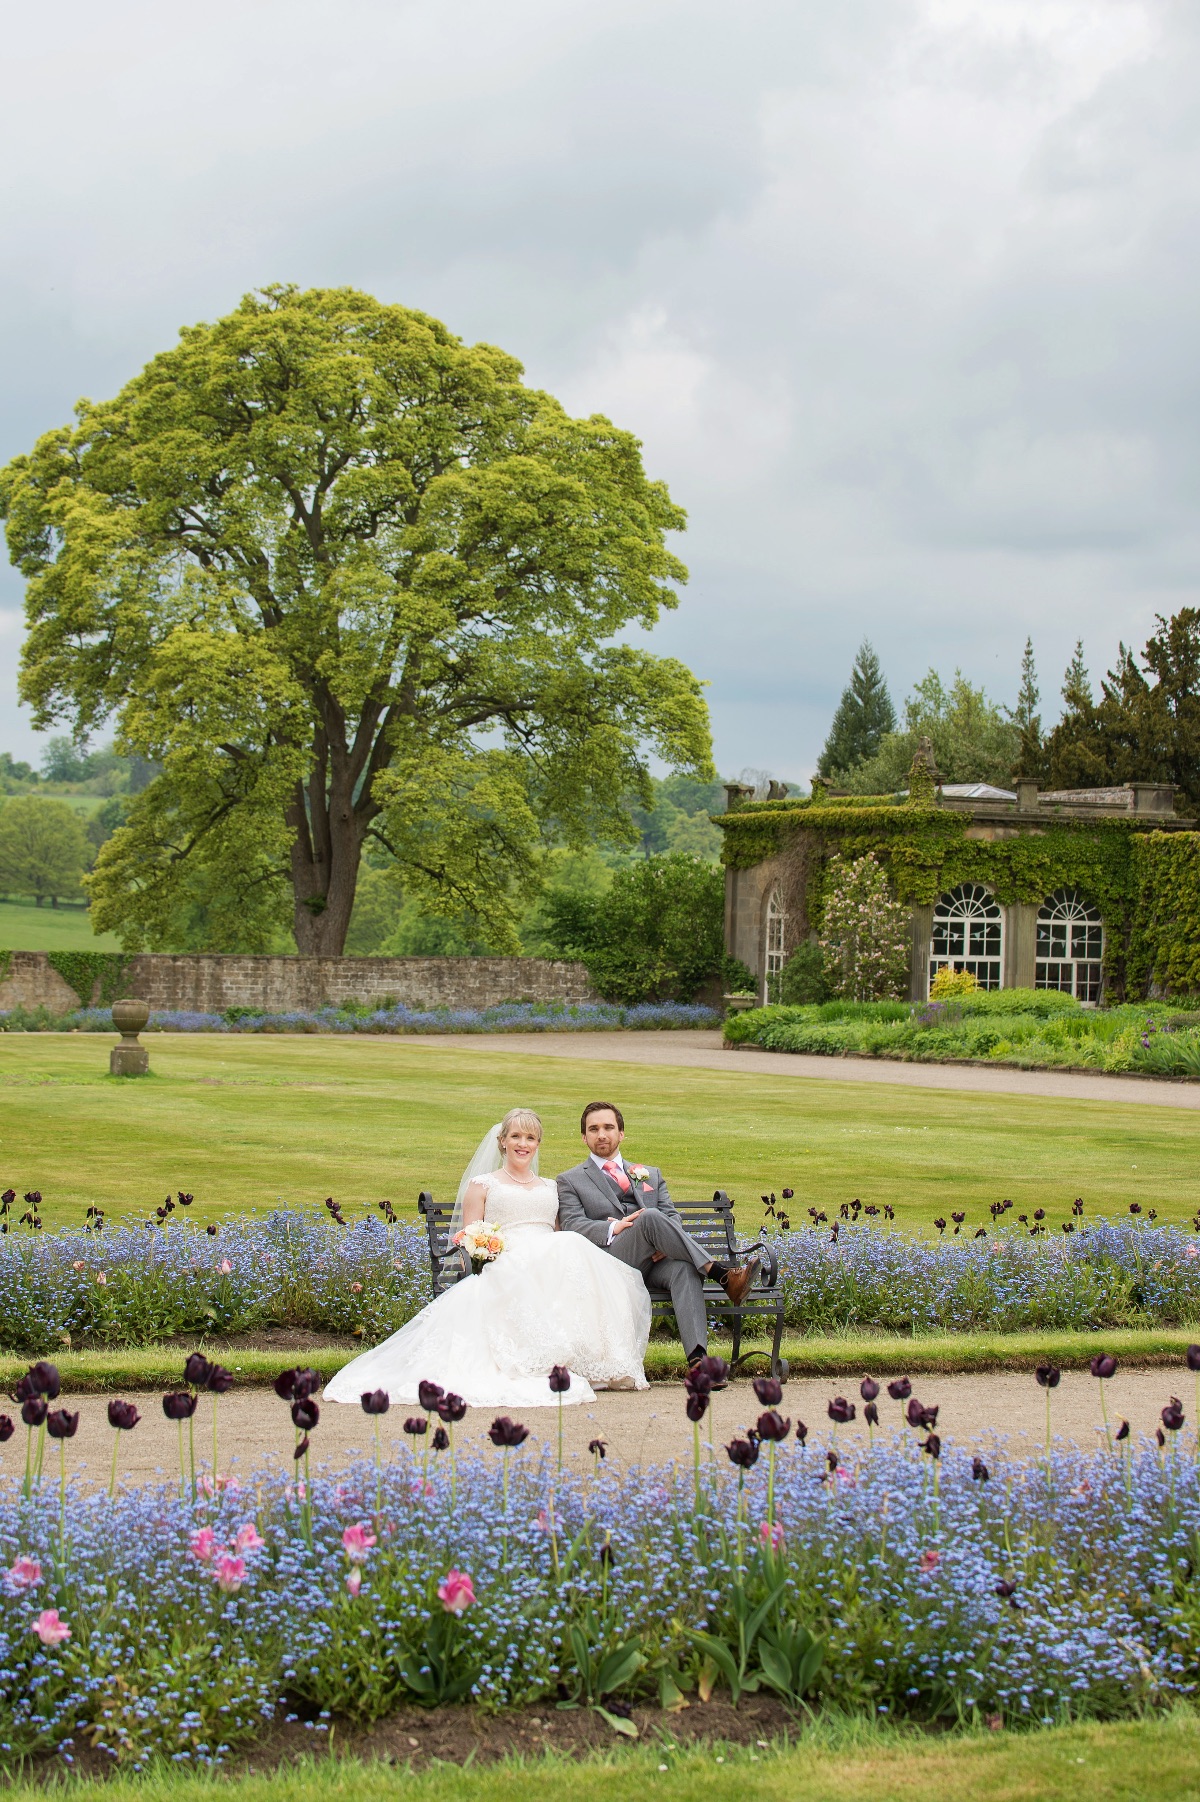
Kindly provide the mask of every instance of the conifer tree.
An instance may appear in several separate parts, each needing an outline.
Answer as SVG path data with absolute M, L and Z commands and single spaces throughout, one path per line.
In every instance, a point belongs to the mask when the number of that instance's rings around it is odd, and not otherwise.
M 1021 681 L 1015 709 L 1010 710 L 1010 716 L 1019 733 L 1019 745 L 1013 775 L 1041 780 L 1045 772 L 1044 743 L 1038 706 L 1040 698 L 1031 637 L 1027 637 L 1021 667 Z
M 875 755 L 885 735 L 896 729 L 896 715 L 877 656 L 868 640 L 864 639 L 857 654 L 849 683 L 843 692 L 818 763 L 818 774 L 825 776 L 851 771 Z

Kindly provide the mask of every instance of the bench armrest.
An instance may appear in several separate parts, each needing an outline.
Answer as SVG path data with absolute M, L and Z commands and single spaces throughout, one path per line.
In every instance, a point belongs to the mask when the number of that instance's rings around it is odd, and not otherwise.
M 773 1246 L 764 1238 L 738 1248 L 738 1260 L 747 1260 L 752 1257 L 758 1257 L 760 1264 L 759 1287 L 765 1290 L 774 1289 L 778 1283 L 778 1260 Z
M 439 1259 L 439 1270 L 444 1281 L 451 1282 L 457 1281 L 470 1274 L 470 1260 L 463 1246 L 455 1246 Z

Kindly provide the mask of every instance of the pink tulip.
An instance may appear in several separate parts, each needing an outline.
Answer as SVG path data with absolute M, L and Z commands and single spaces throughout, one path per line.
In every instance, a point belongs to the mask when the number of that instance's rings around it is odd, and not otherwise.
M 361 1589 L 362 1577 L 361 1567 L 354 1565 L 346 1577 L 346 1587 L 352 1597 L 357 1597 Z
M 102 1271 L 97 1272 L 95 1280 L 98 1286 L 107 1286 L 107 1279 L 106 1274 Z
M 760 1526 L 760 1536 L 765 1544 L 769 1544 L 772 1550 L 778 1552 L 784 1546 L 784 1530 L 781 1523 L 773 1523 L 763 1522 Z
M 71 1629 L 61 1618 L 56 1608 L 42 1611 L 31 1624 L 31 1629 L 45 1646 L 58 1646 L 71 1637 Z
M 10 1585 L 18 1592 L 29 1590 L 39 1585 L 42 1579 L 42 1572 L 39 1560 L 23 1556 L 18 1558 L 6 1574 Z
M 476 1599 L 470 1574 L 451 1568 L 437 1590 L 437 1595 L 445 1610 L 460 1615 L 467 1608 L 475 1603 Z
M 227 1274 L 231 1273 L 232 1267 L 230 1260 L 224 1258 L 218 1266 L 218 1270 L 220 1274 Z
M 234 1550 L 239 1553 L 260 1549 L 265 1543 L 253 1523 L 247 1522 L 239 1529 L 234 1542 Z
M 934 1549 L 928 1549 L 922 1553 L 920 1561 L 920 1571 L 926 1575 L 936 1569 L 940 1561 L 940 1553 Z
M 368 1532 L 364 1524 L 354 1524 L 344 1530 L 342 1538 L 343 1546 L 348 1559 L 354 1563 L 362 1563 L 368 1552 L 376 1543 L 376 1536 Z
M 214 1568 L 214 1575 L 219 1588 L 225 1593 L 234 1593 L 240 1588 L 246 1577 L 247 1569 L 243 1559 L 224 1553 L 217 1561 Z
M 211 1528 L 206 1527 L 194 1533 L 190 1540 L 190 1549 L 194 1557 L 202 1563 L 209 1563 L 220 1548 L 215 1534 Z

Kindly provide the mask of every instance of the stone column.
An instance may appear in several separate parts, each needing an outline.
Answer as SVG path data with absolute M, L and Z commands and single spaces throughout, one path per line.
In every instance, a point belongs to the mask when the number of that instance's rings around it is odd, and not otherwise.
M 928 998 L 929 966 L 932 933 L 933 905 L 914 906 L 912 912 L 910 942 L 910 999 L 915 1002 L 923 1002 Z
M 1005 940 L 1002 980 L 1003 987 L 1034 988 L 1035 982 L 1037 906 L 1024 904 L 1012 904 L 1005 909 Z

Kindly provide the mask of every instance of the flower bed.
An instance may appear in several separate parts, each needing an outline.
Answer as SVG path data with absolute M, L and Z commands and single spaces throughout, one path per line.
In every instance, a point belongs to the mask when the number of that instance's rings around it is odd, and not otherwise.
M 152 1012 L 145 1031 L 300 1034 L 412 1034 L 707 1029 L 719 1028 L 723 1015 L 707 1005 L 666 1002 L 623 1006 L 601 1002 L 569 1004 L 513 1002 L 486 1009 L 412 1009 L 402 1005 L 378 1007 L 344 1005 L 273 1013 L 238 1007 L 219 1013 L 173 1010 Z M 83 1008 L 58 1016 L 43 1008 L 31 1009 L 0 1010 L 0 1031 L 83 1031 L 113 1034 L 112 1013 L 106 1008 Z
M 189 1226 L 173 1202 L 171 1218 L 118 1229 L 9 1232 L 0 1242 L 0 1336 L 8 1348 L 39 1355 L 83 1341 L 113 1346 L 149 1344 L 183 1333 L 242 1332 L 282 1326 L 383 1340 L 431 1299 L 425 1232 L 414 1222 L 368 1218 L 344 1225 L 339 1216 L 279 1210 L 263 1218 L 233 1217 L 207 1229 Z M 1069 1217 L 1073 1231 L 1050 1236 L 1038 1224 L 1031 1235 L 1004 1214 L 983 1238 L 949 1236 L 931 1243 L 853 1219 L 779 1232 L 772 1242 L 779 1258 L 789 1327 L 813 1332 L 865 1327 L 899 1331 L 1068 1329 L 1200 1322 L 1200 1237 L 1181 1228 L 1138 1220 L 1089 1223 Z
M 1200 1016 L 1163 1003 L 1145 1003 L 1092 1010 L 1057 992 L 1013 989 L 918 1005 L 898 1002 L 818 1004 L 751 1009 L 726 1021 L 725 1036 L 730 1044 L 754 1044 L 766 1050 L 810 1055 L 879 1057 L 904 1061 L 989 1061 L 1028 1067 L 1067 1067 L 1181 1077 L 1200 1077 Z
M 307 1490 L 276 1474 L 201 1488 L 195 1501 L 170 1487 L 62 1500 L 53 1481 L 24 1501 L 11 1486 L 0 1507 L 0 1760 L 95 1747 L 137 1767 L 155 1756 L 215 1764 L 281 1714 L 324 1726 L 332 1713 L 372 1721 L 400 1705 L 468 1694 L 489 1708 L 545 1699 L 597 1705 L 618 1732 L 636 1698 L 674 1705 L 689 1688 L 769 1686 L 788 1700 L 928 1721 L 998 1717 L 1011 1724 L 1130 1713 L 1194 1692 L 1199 1672 L 1194 1567 L 1198 1467 L 1177 1430 L 1166 1447 L 1084 1455 L 1059 1449 L 1033 1462 L 943 1448 L 939 1458 L 899 1440 L 845 1463 L 831 1442 L 780 1445 L 771 1470 L 766 1449 L 740 1481 L 726 1460 L 698 1469 L 656 1468 L 567 1476 L 528 1446 L 504 1467 L 443 1452 L 311 1481 Z M 737 1626 L 762 1606 L 762 1626 L 742 1659 Z

